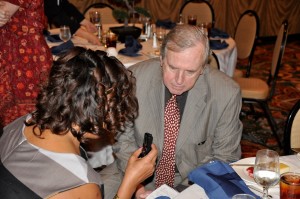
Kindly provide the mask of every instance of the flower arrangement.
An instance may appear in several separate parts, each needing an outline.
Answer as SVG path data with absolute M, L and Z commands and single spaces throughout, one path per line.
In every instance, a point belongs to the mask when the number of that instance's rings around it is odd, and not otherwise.
M 141 15 L 148 18 L 151 18 L 151 14 L 145 9 L 144 8 L 135 6 L 135 4 L 136 0 L 112 0 L 116 7 L 120 8 L 119 9 L 115 8 L 113 12 L 113 15 L 118 21 L 126 23 L 129 22 L 135 23 L 135 19 L 136 19 Z

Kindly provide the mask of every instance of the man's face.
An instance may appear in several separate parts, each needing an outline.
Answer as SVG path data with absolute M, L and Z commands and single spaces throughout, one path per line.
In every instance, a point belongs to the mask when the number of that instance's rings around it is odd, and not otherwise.
M 201 57 L 203 46 L 200 44 L 190 48 L 186 49 L 181 52 L 174 52 L 167 49 L 165 57 L 163 60 L 161 58 L 161 62 L 163 73 L 163 79 L 165 86 L 170 90 L 171 94 L 180 95 L 185 92 L 191 89 L 194 85 L 198 78 L 203 72 L 203 68 L 202 64 L 204 60 L 203 61 Z

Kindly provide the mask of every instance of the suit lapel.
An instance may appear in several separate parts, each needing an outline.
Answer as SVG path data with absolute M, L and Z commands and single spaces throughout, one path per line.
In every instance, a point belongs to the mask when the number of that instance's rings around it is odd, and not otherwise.
M 180 128 L 179 134 L 177 139 L 176 148 L 176 152 L 180 150 L 186 140 L 190 135 L 192 133 L 193 133 L 191 129 L 195 124 L 200 116 L 206 104 L 205 99 L 206 99 L 207 91 L 207 86 L 206 77 L 203 73 L 199 78 L 194 86 L 194 88 L 189 91 L 187 98 L 181 123 Z

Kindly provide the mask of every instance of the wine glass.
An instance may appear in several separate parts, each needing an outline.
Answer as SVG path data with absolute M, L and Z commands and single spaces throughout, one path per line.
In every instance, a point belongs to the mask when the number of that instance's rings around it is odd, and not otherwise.
M 280 169 L 279 156 L 277 152 L 272 150 L 267 149 L 264 149 L 257 151 L 256 156 L 254 170 L 254 178 L 255 182 L 263 187 L 263 194 L 262 199 L 268 199 L 268 189 L 270 186 L 274 186 L 279 182 L 280 176 Z
M 71 34 L 69 26 L 64 26 L 66 25 L 60 27 L 60 31 L 59 36 L 62 41 L 66 42 L 71 38 Z
M 96 26 L 97 30 L 98 39 L 99 38 L 101 38 L 101 13 L 99 11 L 93 10 L 94 11 L 90 11 L 89 14 L 90 18 L 90 22 L 94 24 Z

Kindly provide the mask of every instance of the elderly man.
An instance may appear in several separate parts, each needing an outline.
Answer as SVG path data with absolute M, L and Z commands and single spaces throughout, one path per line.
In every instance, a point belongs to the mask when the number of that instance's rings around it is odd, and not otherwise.
M 144 185 L 148 189 L 154 189 L 164 184 L 174 187 L 185 182 L 189 172 L 195 168 L 212 160 L 222 160 L 228 162 L 239 160 L 241 154 L 240 145 L 242 130 L 242 124 L 239 118 L 241 106 L 241 98 L 239 86 L 227 75 L 210 67 L 207 63 L 209 52 L 208 40 L 199 27 L 187 25 L 180 25 L 171 30 L 165 38 L 161 47 L 161 59 L 153 59 L 135 65 L 130 68 L 136 78 L 137 89 L 136 93 L 139 104 L 139 115 L 132 128 L 128 128 L 126 132 L 119 135 L 117 142 L 113 147 L 117 157 L 117 161 L 102 171 L 103 175 L 110 183 L 105 183 L 107 197 L 115 185 L 108 184 L 119 181 L 108 174 L 117 174 L 116 167 L 123 172 L 129 156 L 138 146 L 142 146 L 144 133 L 149 131 L 153 136 L 153 142 L 157 145 L 159 152 L 158 160 L 155 174 L 148 184 L 144 183 L 137 192 L 136 196 L 146 191 Z

